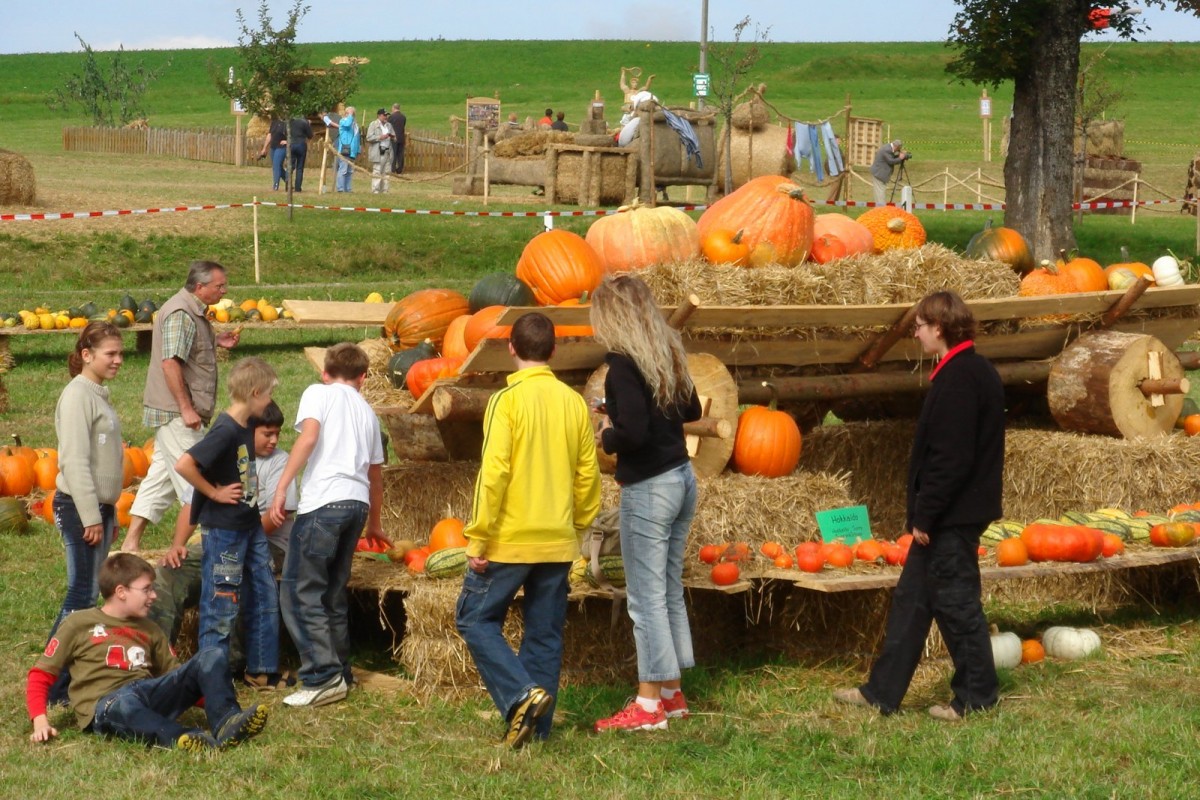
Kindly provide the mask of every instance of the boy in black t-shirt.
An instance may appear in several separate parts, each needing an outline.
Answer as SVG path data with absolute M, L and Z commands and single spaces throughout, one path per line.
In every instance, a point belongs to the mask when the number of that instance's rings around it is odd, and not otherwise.
M 228 656 L 230 635 L 240 611 L 245 629 L 245 652 L 247 672 L 275 676 L 279 670 L 279 606 L 270 553 L 258 509 L 258 488 L 254 457 L 254 432 L 249 418 L 263 415 L 278 379 L 273 369 L 260 358 L 239 359 L 227 379 L 232 404 L 215 419 L 205 437 L 179 458 L 175 470 L 195 488 L 191 521 L 206 528 L 202 566 L 198 648 L 221 647 Z M 185 542 L 176 541 L 172 547 L 185 546 Z

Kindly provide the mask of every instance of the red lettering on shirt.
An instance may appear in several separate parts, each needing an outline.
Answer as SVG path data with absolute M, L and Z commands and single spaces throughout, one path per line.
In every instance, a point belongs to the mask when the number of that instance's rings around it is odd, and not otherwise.
M 52 658 L 59 646 L 59 641 L 57 637 L 52 637 L 50 641 L 47 644 L 43 654 L 47 658 Z

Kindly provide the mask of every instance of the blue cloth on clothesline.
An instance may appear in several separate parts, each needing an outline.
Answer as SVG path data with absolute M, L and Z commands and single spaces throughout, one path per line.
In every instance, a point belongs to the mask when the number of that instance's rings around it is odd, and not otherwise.
M 661 108 L 662 112 L 667 123 L 679 136 L 689 158 L 694 158 L 697 168 L 703 168 L 699 142 L 695 131 L 690 122 L 665 108 Z

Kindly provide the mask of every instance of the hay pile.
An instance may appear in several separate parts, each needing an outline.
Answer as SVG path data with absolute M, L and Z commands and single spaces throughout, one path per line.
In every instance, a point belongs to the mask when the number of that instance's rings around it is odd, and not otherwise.
M 613 205 L 626 202 L 627 188 L 633 191 L 633 185 L 626 186 L 627 156 L 602 154 L 598 156 L 590 153 L 594 172 L 588 177 L 592 185 L 598 185 L 599 203 L 603 205 Z M 588 201 L 589 186 L 583 185 L 584 154 L 577 152 L 563 152 L 558 155 L 555 189 L 558 202 L 566 204 L 582 204 Z M 595 170 L 597 162 L 600 169 Z
M 754 178 L 769 175 L 788 175 L 795 171 L 796 166 L 795 157 L 787 147 L 788 130 L 784 127 L 763 125 L 751 131 L 738 129 L 736 123 L 731 135 L 730 146 L 733 184 L 736 189 Z M 723 182 L 724 168 L 724 150 L 718 152 L 718 173 Z
M 1200 500 L 1200 473 L 1180 466 L 1200 461 L 1200 441 L 1193 437 L 1167 436 L 1155 441 L 1136 441 L 1042 429 L 1009 429 L 1006 438 L 1006 463 L 1004 479 L 1004 515 L 1025 523 L 1041 517 L 1056 517 L 1069 510 L 1088 511 L 1103 507 L 1117 507 L 1131 512 L 1142 508 L 1160 514 L 1175 504 Z M 868 504 L 874 527 L 887 538 L 904 524 L 905 481 L 915 422 L 907 420 L 855 423 L 817 428 L 806 435 L 800 469 L 849 473 L 849 492 L 856 501 Z
M 548 144 L 568 144 L 574 142 L 574 133 L 540 129 L 526 132 L 498 142 L 493 151 L 494 156 L 502 158 L 521 158 L 544 157 Z
M 8 205 L 21 205 L 25 206 L 34 204 L 36 197 L 36 182 L 33 167 L 25 157 L 11 151 L 0 149 L 0 203 Z
M 760 131 L 768 125 L 770 115 L 765 101 L 760 93 L 765 89 L 765 85 L 760 84 L 757 91 L 751 94 L 750 99 L 735 106 L 732 112 L 731 122 L 735 129 L 741 131 Z
M 449 515 L 466 520 L 470 514 L 475 477 L 479 468 L 478 462 L 452 462 L 448 463 L 404 461 L 394 465 L 385 466 L 383 470 L 384 503 L 383 508 L 383 526 L 392 539 L 407 539 L 420 543 L 427 542 L 430 529 L 437 522 Z

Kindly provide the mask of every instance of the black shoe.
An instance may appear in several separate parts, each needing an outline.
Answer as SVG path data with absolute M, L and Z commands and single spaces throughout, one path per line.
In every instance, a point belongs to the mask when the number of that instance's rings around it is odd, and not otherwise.
M 222 724 L 217 732 L 216 743 L 222 749 L 234 746 L 260 733 L 265 727 L 269 714 L 269 708 L 264 704 L 258 704 L 233 714 Z
M 518 704 L 513 714 L 507 731 L 504 738 L 504 744 L 513 749 L 518 749 L 524 746 L 532 736 L 536 722 L 549 710 L 554 698 L 541 687 L 533 686 L 526 694 Z

